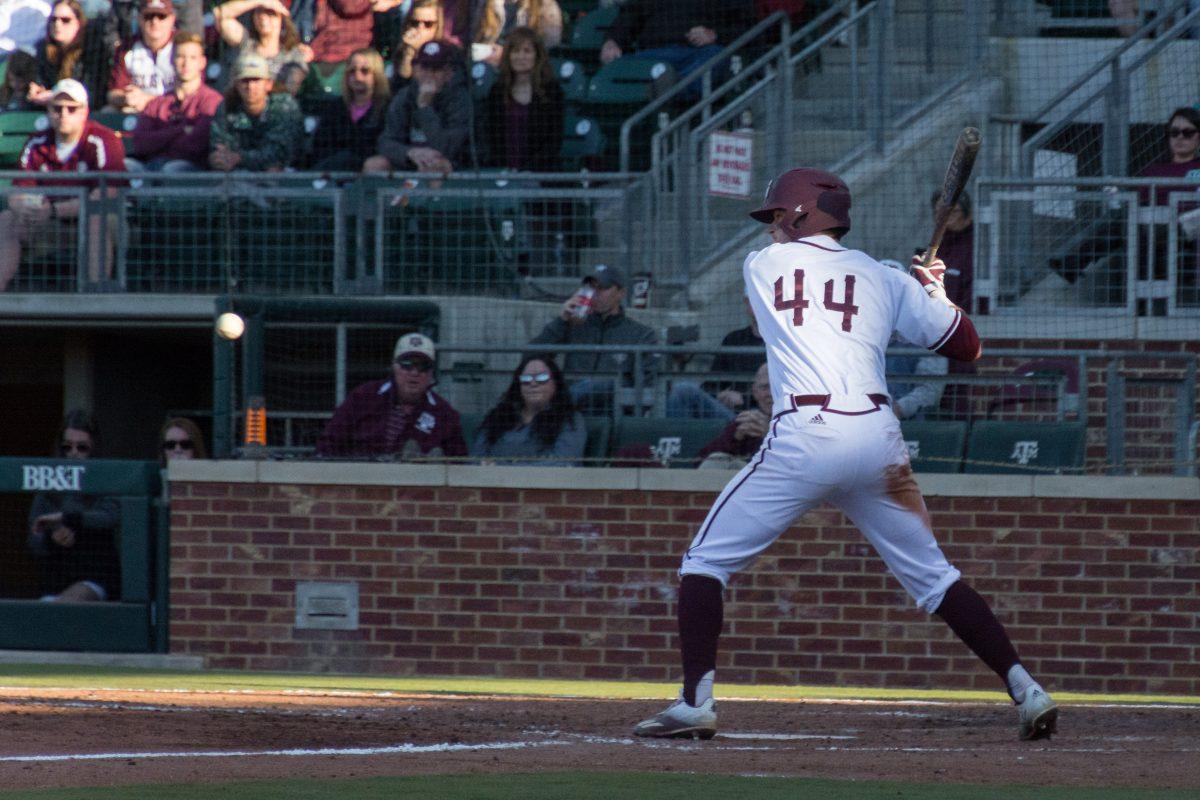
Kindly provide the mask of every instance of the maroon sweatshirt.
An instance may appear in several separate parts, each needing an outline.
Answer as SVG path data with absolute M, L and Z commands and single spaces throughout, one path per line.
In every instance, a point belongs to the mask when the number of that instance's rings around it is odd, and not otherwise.
M 173 90 L 150 101 L 138 117 L 137 125 L 130 135 L 130 150 L 133 157 L 143 160 L 157 159 L 186 160 L 202 168 L 206 168 L 209 149 L 209 131 L 216 112 L 223 99 L 220 93 L 208 86 L 202 85 L 197 91 L 180 102 Z

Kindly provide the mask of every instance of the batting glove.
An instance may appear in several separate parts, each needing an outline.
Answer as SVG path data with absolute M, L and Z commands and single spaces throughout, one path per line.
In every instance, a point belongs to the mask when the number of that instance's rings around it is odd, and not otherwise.
M 910 265 L 910 272 L 921 284 L 930 297 L 949 304 L 944 288 L 944 276 L 946 269 L 945 263 L 939 258 L 934 258 L 928 267 L 924 266 L 922 255 L 913 255 Z

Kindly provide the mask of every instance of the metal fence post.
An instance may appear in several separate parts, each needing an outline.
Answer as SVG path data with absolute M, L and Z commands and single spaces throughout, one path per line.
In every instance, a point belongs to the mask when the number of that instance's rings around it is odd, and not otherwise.
M 1107 442 L 1107 473 L 1111 475 L 1125 474 L 1124 442 L 1125 434 L 1125 391 L 1124 378 L 1120 373 L 1116 359 L 1109 361 L 1106 373 Z
M 1176 402 L 1175 467 L 1174 471 L 1175 475 L 1186 476 L 1194 474 L 1194 467 L 1192 463 L 1195 458 L 1191 433 L 1194 415 L 1196 391 L 1196 376 L 1197 366 L 1195 357 L 1187 362 L 1184 380 L 1179 384 Z
M 1110 66 L 1111 78 L 1105 98 L 1105 127 L 1103 139 L 1102 166 L 1104 175 L 1127 175 L 1128 149 L 1128 123 L 1129 109 L 1128 88 L 1129 76 L 1122 68 L 1119 60 L 1114 60 Z
M 880 153 L 884 150 L 886 121 L 890 116 L 887 109 L 890 104 L 890 73 L 893 60 L 891 42 L 893 34 L 892 25 L 894 17 L 894 0 L 881 0 L 870 15 L 868 27 L 872 86 L 867 124 L 868 136 L 876 151 Z

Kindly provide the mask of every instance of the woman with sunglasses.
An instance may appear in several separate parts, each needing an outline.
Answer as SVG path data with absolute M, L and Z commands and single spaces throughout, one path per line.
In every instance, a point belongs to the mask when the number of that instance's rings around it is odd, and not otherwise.
M 366 159 L 375 153 L 376 143 L 384 128 L 386 113 L 391 96 L 382 58 L 373 48 L 364 48 L 351 54 L 343 75 L 341 96 L 335 100 L 323 102 L 317 111 L 317 124 L 312 147 L 312 169 L 319 171 L 360 171 Z
M 189 418 L 170 418 L 161 428 L 160 435 L 161 464 L 165 468 L 170 461 L 179 460 L 206 459 L 207 455 L 202 434 L 197 424 Z
M 471 455 L 485 460 L 508 464 L 523 464 L 531 466 L 579 466 L 585 450 L 587 432 L 583 417 L 576 411 L 561 371 L 552 358 L 545 356 L 525 356 L 514 372 L 510 385 L 496 406 L 487 413 L 473 443 Z
M 392 55 L 391 93 L 395 95 L 412 81 L 414 73 L 413 61 L 420 48 L 431 41 L 443 40 L 446 28 L 444 12 L 441 0 L 414 0 L 402 22 L 400 36 L 391 47 Z
M 1200 112 L 1192 107 L 1182 107 L 1173 111 L 1165 128 L 1166 150 L 1164 158 L 1147 166 L 1138 174 L 1142 177 L 1191 177 L 1200 179 Z M 1161 187 L 1156 191 L 1155 205 L 1168 205 L 1170 193 L 1188 191 L 1182 187 Z M 1142 203 L 1148 203 L 1149 190 L 1143 190 Z
M 120 599 L 120 566 L 116 545 L 116 534 L 120 521 L 120 507 L 115 499 L 88 495 L 75 491 L 41 493 L 34 497 L 29 517 L 28 547 L 38 561 L 42 600 L 64 602 L 88 602 Z M 95 453 L 98 435 L 90 414 L 81 410 L 71 410 L 66 416 L 59 432 L 57 455 L 67 462 L 90 459 Z M 63 473 L 72 474 L 68 466 Z
M 37 45 L 37 78 L 28 85 L 27 96 L 29 103 L 38 106 L 46 106 L 51 100 L 50 88 L 60 80 L 72 78 L 87 86 L 93 109 L 103 103 L 106 94 L 103 90 L 107 82 L 103 74 L 104 46 L 102 34 L 89 27 L 87 18 L 80 3 L 75 0 L 59 0 L 53 6 L 47 21 L 47 36 Z

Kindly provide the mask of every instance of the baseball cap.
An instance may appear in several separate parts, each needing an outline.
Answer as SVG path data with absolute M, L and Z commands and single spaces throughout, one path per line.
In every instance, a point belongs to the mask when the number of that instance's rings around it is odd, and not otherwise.
M 234 80 L 246 78 L 264 78 L 269 79 L 273 77 L 266 59 L 256 53 L 247 53 L 239 57 L 234 68 Z
M 51 97 L 54 98 L 64 94 L 76 102 L 86 106 L 88 105 L 88 93 L 86 88 L 82 83 L 77 80 L 68 78 L 61 80 L 54 84 L 51 90 Z
M 623 288 L 627 286 L 627 281 L 624 274 L 619 268 L 603 264 L 596 264 L 592 270 L 583 276 L 583 282 L 589 282 L 593 281 L 601 288 L 608 288 L 612 286 Z
M 413 65 L 431 69 L 439 69 L 451 66 L 455 59 L 456 49 L 453 44 L 445 40 L 436 40 L 429 42 L 422 46 L 413 59 Z
M 139 7 L 140 12 L 153 11 L 157 11 L 167 15 L 175 14 L 173 4 L 167 0 L 141 0 Z
M 396 343 L 393 355 L 393 361 L 408 355 L 421 355 L 433 362 L 435 358 L 436 351 L 434 342 L 430 338 L 419 333 L 411 333 L 401 336 Z

